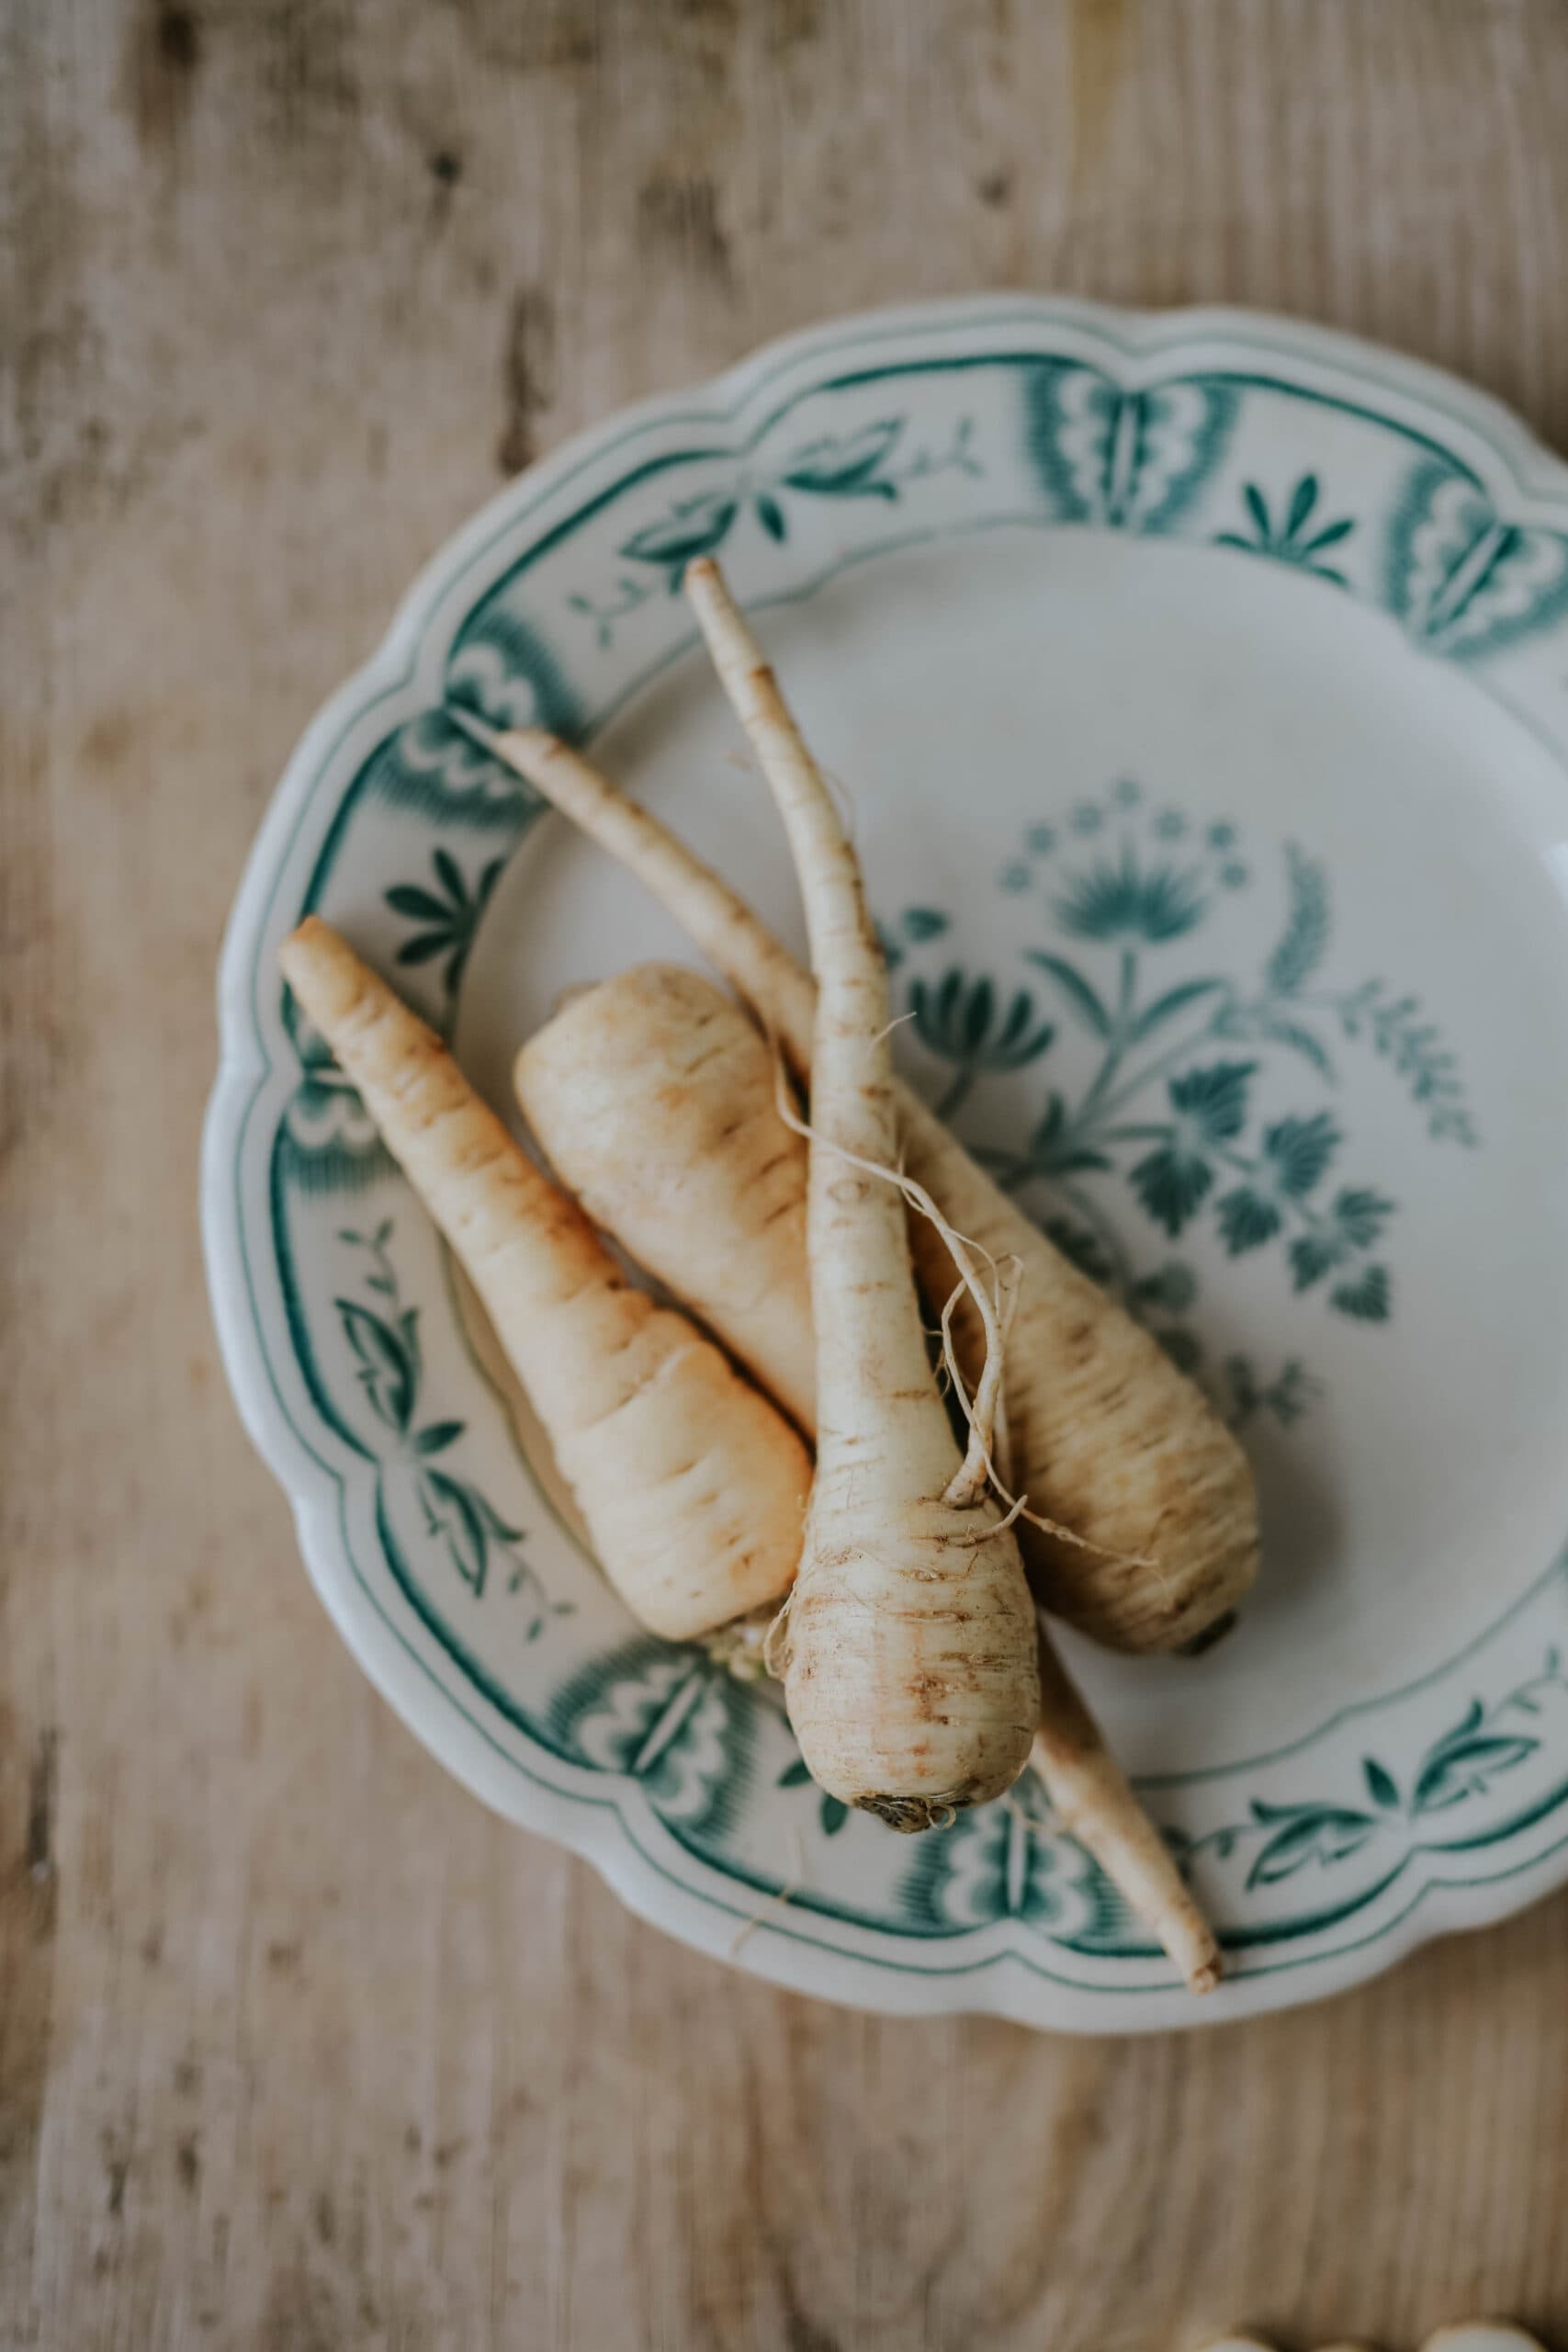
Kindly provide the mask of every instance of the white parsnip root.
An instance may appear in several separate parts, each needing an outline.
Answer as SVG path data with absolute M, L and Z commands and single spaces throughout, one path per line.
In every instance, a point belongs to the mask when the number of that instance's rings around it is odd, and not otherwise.
M 1220 1629 L 1255 1578 L 1259 1553 L 1256 1494 L 1246 1456 L 1206 1400 L 1129 1314 L 1070 1265 L 914 1093 L 894 1083 L 902 1163 L 985 1260 L 1016 1268 L 1017 1304 L 1007 1351 L 1006 1418 L 1014 1485 L 1034 1511 L 1082 1538 L 1077 1546 L 1024 1521 L 1018 1532 L 1033 1589 L 1051 1611 L 1112 1648 L 1136 1653 L 1187 1649 Z M 542 730 L 522 729 L 486 740 L 547 797 L 639 876 L 779 1040 L 798 1076 L 810 1078 L 814 993 L 810 977 L 727 884 L 654 819 L 615 789 L 584 758 Z M 910 1227 L 917 1265 L 929 1297 L 939 1306 L 953 1294 L 957 1273 L 939 1230 L 917 1216 Z M 983 1331 L 971 1297 L 960 1295 L 953 1317 L 958 1358 L 973 1389 L 984 1361 Z
M 815 1432 L 810 1288 L 806 1248 L 806 1147 L 777 1113 L 773 1049 L 734 1000 L 700 974 L 679 967 L 644 965 L 575 995 L 520 1051 L 515 1069 L 518 1094 L 533 1133 L 596 1221 L 722 1336 L 758 1379 L 784 1400 L 807 1435 Z M 1166 1846 L 1139 1804 L 1061 1660 L 1042 1628 L 1042 1711 L 1032 1756 L 1058 1820 L 1090 1852 L 1200 1992 L 1219 1980 L 1218 1950 Z M 755 1654 L 737 1634 L 733 1644 L 742 1663 Z
M 689 1638 L 782 1598 L 795 1576 L 811 1476 L 808 1455 L 797 1433 L 682 1314 L 658 1306 L 621 1273 L 581 1209 L 544 1177 L 466 1080 L 442 1043 L 321 920 L 310 917 L 279 950 L 283 972 L 470 1278 L 552 1445 L 605 1571 L 641 1622 L 669 1638 Z
M 805 1430 L 814 1427 L 814 1346 L 806 1284 L 806 1144 L 775 1115 L 773 1059 L 755 1027 L 731 999 L 693 969 L 645 965 L 578 992 L 518 1051 L 514 1084 L 525 1116 L 559 1176 L 592 1219 L 701 1317 Z
M 1152 1929 L 1194 1994 L 1213 1991 L 1223 1979 L 1224 1966 L 1218 1940 L 1183 1879 L 1169 1849 L 1140 1804 L 1080 1692 L 1042 1624 L 1040 1659 L 1042 1710 L 1032 1757 L 1058 1821 L 1091 1854 L 1136 1914 Z
M 697 563 L 687 572 L 688 590 L 726 688 L 740 713 L 780 808 L 801 886 L 818 990 L 812 1040 L 807 1241 L 816 1361 L 818 1464 L 799 1572 L 772 1648 L 804 1759 L 823 1788 L 906 1830 L 924 1829 L 1007 1789 L 1026 1763 L 1040 1710 L 1033 1613 L 1016 1542 L 987 1492 L 974 1491 L 928 1365 L 901 1193 L 893 1174 L 898 1146 L 892 1087 L 886 976 L 856 862 L 829 795 L 713 566 Z

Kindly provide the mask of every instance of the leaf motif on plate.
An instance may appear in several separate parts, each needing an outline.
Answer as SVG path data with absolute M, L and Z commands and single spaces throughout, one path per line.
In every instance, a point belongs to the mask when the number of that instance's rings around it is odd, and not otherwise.
M 358 1377 L 372 1408 L 387 1427 L 400 1434 L 407 1430 L 417 1390 L 417 1363 L 411 1355 L 405 1330 L 354 1300 L 339 1297 L 334 1302 L 345 1337 L 358 1363 Z

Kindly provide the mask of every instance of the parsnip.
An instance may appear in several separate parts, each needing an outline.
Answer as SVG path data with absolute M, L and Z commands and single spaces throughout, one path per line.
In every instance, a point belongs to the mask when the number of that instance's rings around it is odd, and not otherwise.
M 643 966 L 576 993 L 518 1052 L 513 1070 L 518 1102 L 552 1165 L 592 1218 L 700 1316 L 804 1430 L 814 1427 L 814 1348 L 806 1283 L 806 1145 L 777 1118 L 773 1059 L 756 1027 L 732 1000 L 696 971 L 674 966 Z
M 682 967 L 644 965 L 575 995 L 518 1053 L 516 1089 L 530 1126 L 558 1171 L 596 1221 L 730 1344 L 748 1369 L 786 1402 L 808 1436 L 815 1429 L 810 1290 L 806 1251 L 806 1146 L 776 1110 L 773 1057 L 766 1041 L 734 1000 L 701 975 Z M 1032 1756 L 1058 1819 L 1091 1853 L 1200 1992 L 1218 1982 L 1221 1965 L 1213 1938 L 1067 1672 L 1042 1629 L 1042 1713 Z
M 1258 1505 L 1249 1467 L 1232 1434 L 1146 1331 L 1061 1256 L 908 1087 L 894 1085 L 903 1162 L 958 1230 L 998 1264 L 1017 1263 L 1018 1300 L 1008 1347 L 1006 1416 L 1015 1484 L 1034 1511 L 1073 1530 L 1089 1549 L 1072 1546 L 1025 1522 L 1019 1532 L 1032 1585 L 1050 1610 L 1111 1648 L 1136 1653 L 1188 1649 L 1221 1626 L 1253 1582 L 1258 1567 Z M 523 729 L 486 740 L 538 790 L 639 876 L 777 1036 L 799 1074 L 809 1073 L 814 995 L 809 977 L 720 877 L 575 752 L 542 730 Z M 940 1302 L 953 1291 L 955 1271 L 937 1229 L 917 1216 L 910 1235 L 928 1296 Z M 953 1319 L 959 1359 L 973 1385 L 983 1353 L 983 1335 L 970 1302 L 961 1297 Z
M 1058 1821 L 1093 1857 L 1138 1917 L 1152 1929 L 1194 1994 L 1211 1992 L 1223 1981 L 1224 1964 L 1218 1939 L 1182 1877 L 1172 1854 L 1124 1776 L 1114 1754 L 1042 1623 L 1040 1630 L 1041 1717 L 1032 1758 Z
M 812 1041 L 807 1233 L 818 1414 L 817 1466 L 799 1572 L 769 1649 L 807 1764 L 823 1788 L 905 1830 L 922 1830 L 1007 1789 L 1026 1763 L 1040 1709 L 1033 1614 L 1016 1542 L 971 1461 L 961 1457 L 927 1362 L 901 1193 L 892 1173 L 898 1145 L 892 1093 L 886 976 L 855 859 L 827 789 L 712 567 L 694 564 L 686 583 L 727 689 L 738 704 L 780 808 L 801 887 L 818 991 Z
M 659 1307 L 623 1276 L 581 1211 L 536 1169 L 437 1039 L 326 923 L 312 916 L 283 944 L 279 958 L 289 985 L 354 1082 L 380 1133 L 467 1271 L 544 1426 L 606 1573 L 642 1623 L 671 1639 L 690 1638 L 784 1596 L 795 1573 L 812 1470 L 799 1435 L 682 1314 Z

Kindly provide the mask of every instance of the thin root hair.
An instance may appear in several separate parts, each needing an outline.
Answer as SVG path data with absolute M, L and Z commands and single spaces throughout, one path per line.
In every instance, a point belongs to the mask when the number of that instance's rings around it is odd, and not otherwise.
M 958 1375 L 948 1330 L 953 1301 L 943 1314 L 944 1346 L 970 1430 L 970 1442 L 963 1463 L 945 1491 L 944 1499 L 957 1508 L 969 1508 L 995 1477 L 989 1456 L 1002 1376 L 1002 1332 L 997 1301 L 987 1293 L 976 1270 L 970 1244 L 945 1217 L 928 1191 L 907 1173 L 865 1159 L 819 1136 L 787 1099 L 783 1059 L 774 1043 L 776 1107 L 781 1119 L 805 1140 L 829 1149 L 848 1165 L 898 1188 L 907 1204 L 924 1216 L 940 1234 L 980 1318 L 985 1337 L 983 1369 L 972 1405 Z M 995 1265 L 988 1251 L 980 1251 L 989 1264 Z
M 728 1958 L 733 1961 L 754 1931 L 766 1923 L 772 1914 L 784 1908 L 803 1891 L 807 1874 L 804 1843 L 798 1826 L 791 1825 L 793 1863 L 791 1875 L 767 1901 L 743 1921 L 728 1948 Z

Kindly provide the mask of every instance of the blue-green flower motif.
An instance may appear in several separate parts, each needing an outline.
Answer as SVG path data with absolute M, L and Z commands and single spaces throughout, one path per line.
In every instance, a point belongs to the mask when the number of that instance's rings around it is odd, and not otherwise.
M 795 450 L 773 485 L 747 483 L 732 488 L 698 492 L 675 501 L 665 516 L 636 532 L 620 546 L 619 554 L 631 560 L 662 568 L 671 593 L 679 587 L 686 565 L 698 557 L 714 553 L 728 538 L 746 501 L 766 536 L 777 542 L 788 537 L 788 523 L 777 490 L 829 498 L 897 500 L 899 485 L 881 470 L 903 431 L 903 418 L 882 419 L 847 435 L 825 435 Z
M 700 1850 L 726 1835 L 748 1790 L 762 1723 L 751 1689 L 702 1649 L 639 1635 L 587 1659 L 554 1693 L 549 1705 L 548 1728 L 558 1751 L 597 1771 L 628 1775 L 680 1842 Z
M 943 1099 L 942 1115 L 952 1115 L 979 1076 L 1002 1073 L 1021 1069 L 1048 1050 L 1055 1034 L 1053 1023 L 1037 1021 L 1035 1001 L 1028 989 L 1019 989 L 1005 1006 L 989 977 L 970 980 L 954 966 L 931 986 L 922 977 L 911 981 L 908 999 L 915 1032 L 929 1051 L 958 1066 L 959 1074 Z
M 299 1080 L 288 1107 L 279 1136 L 280 1159 L 291 1182 L 310 1193 L 359 1192 L 388 1172 L 394 1165 L 355 1089 L 333 1061 L 329 1046 L 286 986 L 282 1004 L 283 1018 L 299 1061 Z
M 1030 827 L 1025 837 L 1027 846 L 1032 853 L 1043 856 L 1050 854 L 1056 845 L 1056 831 L 1051 825 L 1042 823 Z
M 1235 1140 L 1247 1122 L 1248 1087 L 1257 1064 L 1223 1062 L 1190 1071 L 1168 1083 L 1168 1095 L 1176 1118 L 1168 1139 L 1133 1166 L 1130 1182 L 1148 1214 L 1175 1238 L 1206 1198 L 1214 1182 L 1213 1149 Z
M 1385 1221 L 1393 1213 L 1393 1204 L 1369 1188 L 1354 1188 L 1342 1191 L 1336 1199 L 1333 1214 L 1339 1227 L 1351 1246 L 1359 1249 L 1370 1249 L 1379 1239 Z
M 1258 484 L 1248 481 L 1242 493 L 1251 528 L 1246 532 L 1228 531 L 1216 535 L 1215 544 L 1272 558 L 1341 586 L 1347 585 L 1345 574 L 1323 560 L 1328 550 L 1344 543 L 1357 527 L 1350 518 L 1342 518 L 1317 528 L 1320 485 L 1315 474 L 1309 472 L 1298 480 L 1287 504 L 1282 499 L 1277 521 Z
M 613 643 L 617 624 L 630 616 L 658 593 L 649 581 L 622 575 L 617 580 L 612 595 L 597 598 L 581 591 L 568 594 L 565 604 L 593 624 L 599 650 L 607 650 Z
M 1342 1188 L 1326 1216 L 1292 1242 L 1289 1253 L 1294 1288 L 1299 1292 L 1307 1290 L 1375 1245 L 1394 1205 L 1369 1188 Z M 1387 1321 L 1392 1309 L 1392 1281 L 1387 1269 L 1378 1263 L 1354 1268 L 1329 1293 L 1331 1305 L 1351 1318 L 1371 1322 Z
M 1251 1126 L 1257 1070 L 1337 1083 L 1326 1038 L 1364 1039 L 1406 1085 L 1436 1138 L 1475 1144 L 1457 1058 L 1417 999 L 1376 979 L 1350 989 L 1325 984 L 1324 968 L 1333 935 L 1328 875 L 1299 844 L 1283 843 L 1283 919 L 1250 981 L 1200 968 L 1157 981 L 1145 952 L 1190 934 L 1255 878 L 1237 823 L 1143 804 L 1117 812 L 1128 791 L 1114 778 L 1068 813 L 1069 829 L 1091 817 L 1115 832 L 1068 858 L 1046 892 L 1046 910 L 1062 932 L 1104 955 L 1021 944 L 1021 956 L 1051 982 L 1046 1007 L 1073 1035 L 1071 1048 L 1013 1141 L 978 1140 L 978 1157 L 1006 1192 L 1025 1198 L 1061 1254 L 1135 1313 L 1183 1369 L 1206 1374 L 1234 1424 L 1264 1416 L 1284 1429 L 1302 1417 L 1319 1390 L 1305 1364 L 1291 1356 L 1277 1374 L 1201 1345 L 1192 1327 L 1190 1269 L 1171 1265 L 1152 1275 L 1120 1227 L 1111 1188 L 1123 1184 L 1155 1225 L 1174 1239 L 1201 1220 L 1233 1260 L 1275 1247 L 1296 1294 L 1312 1294 L 1337 1317 L 1371 1328 L 1393 1317 L 1395 1281 L 1379 1249 L 1395 1204 L 1362 1183 L 1325 1184 L 1345 1140 L 1331 1111 L 1304 1109 Z M 1055 1046 L 1053 1028 L 1026 991 L 950 969 L 908 975 L 905 1006 L 922 1046 L 956 1067 L 941 1111 L 953 1116 L 980 1076 L 1021 1069 Z M 1023 837 L 1040 851 L 1061 841 L 1063 829 L 1038 824 Z M 1096 1057 L 1076 1088 L 1068 1065 L 1087 1049 Z M 1009 880 L 1040 874 L 1020 856 L 1008 868 Z
M 1479 1700 L 1472 1702 L 1463 1717 L 1430 1748 L 1416 1774 L 1408 1809 L 1416 1815 L 1449 1810 L 1472 1797 L 1484 1795 L 1493 1779 L 1526 1762 L 1541 1746 L 1538 1737 L 1500 1730 L 1500 1718 L 1510 1706 L 1532 1715 L 1540 1712 L 1535 1694 L 1556 1679 L 1560 1668 L 1559 1655 L 1549 1651 L 1544 1672 L 1489 1713 Z
M 1071 820 L 1073 830 L 1082 835 L 1092 834 L 1100 830 L 1103 821 L 1102 811 L 1091 803 L 1081 803 L 1073 811 Z
M 1390 1060 L 1416 1101 L 1427 1108 L 1431 1136 L 1473 1146 L 1477 1135 L 1464 1105 L 1455 1054 L 1444 1046 L 1436 1025 L 1424 1017 L 1419 999 L 1412 995 L 1396 996 L 1380 980 L 1372 980 L 1338 1001 L 1337 1009 L 1346 1036 L 1358 1039 L 1365 1030 L 1378 1053 Z
M 1267 1242 L 1280 1230 L 1292 1207 L 1303 1203 L 1324 1175 L 1341 1137 L 1329 1114 L 1322 1112 L 1308 1118 L 1290 1117 L 1274 1124 L 1264 1133 L 1262 1159 L 1250 1180 L 1224 1195 L 1215 1205 L 1221 1233 L 1230 1255 L 1238 1256 Z
M 1026 410 L 1028 449 L 1054 519 L 1160 535 L 1169 534 L 1214 473 L 1242 411 L 1238 389 L 1215 378 L 1191 378 L 1134 388 L 1117 382 L 1092 367 L 1054 359 L 1042 361 L 1027 381 Z
M 449 740 L 436 775 L 419 774 L 418 746 L 406 747 L 405 762 L 414 762 L 413 792 L 397 795 L 400 804 L 430 814 L 441 822 L 504 823 L 515 839 L 519 822 L 539 806 L 538 796 L 491 751 L 482 732 L 536 724 L 575 741 L 585 721 L 585 709 L 532 612 L 532 585 L 525 560 L 506 572 L 474 607 L 454 639 L 446 671 L 444 708 L 430 749 L 437 749 L 444 731 Z M 455 768 L 450 742 L 467 741 L 468 761 L 478 767 L 481 796 L 476 805 L 471 789 L 472 769 Z M 479 737 L 470 729 L 473 719 L 481 725 Z
M 1174 1143 L 1166 1145 L 1136 1162 L 1131 1171 L 1131 1182 L 1147 1214 L 1175 1238 L 1197 1211 L 1213 1185 L 1213 1171 L 1208 1158 L 1191 1147 Z
M 1268 1242 L 1280 1230 L 1284 1215 L 1276 1202 L 1266 1193 L 1249 1185 L 1242 1185 L 1223 1195 L 1216 1204 L 1216 1219 L 1229 1255 L 1239 1256 Z
M 366 759 L 351 789 L 386 807 L 446 828 L 518 837 L 538 798 L 528 786 L 469 730 L 468 715 L 477 703 L 484 718 L 502 724 L 542 723 L 560 731 L 575 724 L 575 707 L 536 641 L 475 639 L 453 661 L 447 707 L 423 711 L 393 729 Z
M 525 1638 L 536 1640 L 551 1617 L 571 1613 L 571 1602 L 551 1602 L 522 1548 L 526 1531 L 509 1522 L 474 1482 L 434 1462 L 466 1435 L 468 1424 L 457 1419 L 425 1419 L 420 1409 L 425 1370 L 417 1308 L 404 1306 L 390 1249 L 393 1221 L 385 1218 L 370 1232 L 343 1227 L 337 1237 L 345 1249 L 362 1252 L 361 1282 L 377 1304 L 342 1295 L 333 1300 L 367 1406 L 389 1442 L 390 1458 L 409 1473 L 427 1538 L 443 1548 L 450 1566 L 477 1600 L 484 1596 L 492 1566 L 506 1567 L 508 1596 L 525 1595 L 529 1611 Z
M 1377 1832 L 1377 1821 L 1359 1810 L 1321 1804 L 1273 1805 L 1254 1798 L 1251 1808 L 1256 1826 L 1269 1832 L 1268 1841 L 1256 1854 L 1247 1880 L 1248 1891 L 1289 1878 L 1308 1862 L 1323 1866 L 1342 1860 L 1357 1853 Z
M 1311 1193 L 1325 1173 L 1341 1139 L 1337 1127 L 1329 1113 L 1318 1113 L 1309 1117 L 1291 1116 L 1275 1123 L 1264 1133 L 1263 1149 L 1280 1192 L 1294 1201 L 1303 1199 Z
M 964 1811 L 945 1835 L 918 1840 L 900 1893 L 901 1906 L 910 1922 L 926 1933 L 969 1929 L 1010 1917 L 1041 1931 L 1089 1938 L 1114 1917 L 1122 1924 L 1119 1900 L 1091 1859 L 1057 1827 L 1037 1778 L 1026 1773 L 1004 1803 Z
M 986 469 L 975 448 L 975 418 L 958 418 L 944 447 L 906 447 L 907 415 L 881 417 L 843 433 L 818 435 L 771 464 L 759 458 L 726 471 L 723 481 L 676 496 L 617 546 L 623 560 L 653 574 L 653 584 L 637 573 L 621 573 L 608 597 L 575 591 L 565 597 L 566 605 L 592 625 L 601 650 L 610 648 L 618 624 L 657 594 L 659 579 L 671 594 L 678 593 L 689 562 L 717 552 L 751 525 L 773 546 L 789 542 L 797 500 L 896 503 L 908 485 L 919 485 L 942 475 L 982 476 Z
M 1227 1358 L 1222 1371 L 1228 1394 L 1226 1418 L 1232 1429 L 1242 1429 L 1262 1413 L 1269 1414 L 1282 1430 L 1292 1428 L 1322 1393 L 1322 1387 L 1297 1358 L 1287 1359 L 1273 1380 L 1262 1379 L 1250 1358 L 1239 1353 Z
M 880 471 L 904 430 L 904 418 L 884 418 L 844 435 L 824 435 L 796 451 L 786 462 L 781 480 L 788 488 L 824 496 L 897 499 L 897 485 Z
M 916 1032 L 931 1051 L 965 1067 L 998 1071 L 1021 1068 L 1047 1049 L 1055 1033 L 1050 1023 L 1035 1023 L 1035 1002 L 1028 989 L 1017 989 L 998 1024 L 1002 1003 L 989 977 L 968 982 L 961 969 L 953 967 L 932 989 L 920 978 L 910 983 L 909 999 Z
M 1284 930 L 1266 963 L 1263 975 L 1266 995 L 1275 1000 L 1297 996 L 1316 973 L 1328 947 L 1331 927 L 1326 874 L 1321 864 L 1306 855 L 1296 843 L 1286 843 L 1285 854 L 1289 904 Z
M 1379 1263 L 1366 1267 L 1352 1278 L 1335 1286 L 1330 1294 L 1331 1304 L 1340 1312 L 1356 1319 L 1378 1323 L 1388 1320 L 1392 1308 L 1392 1282 L 1387 1269 Z
M 1435 455 L 1416 463 L 1387 526 L 1382 567 L 1385 606 L 1419 641 L 1449 660 L 1465 662 L 1490 656 L 1560 623 L 1568 605 L 1568 539 L 1559 528 L 1533 528 L 1497 510 L 1483 486 L 1450 455 Z
M 1331 1232 L 1313 1232 L 1299 1237 L 1291 1244 L 1290 1256 L 1294 1287 L 1298 1292 L 1307 1289 L 1321 1280 L 1347 1253 L 1342 1238 Z
M 1251 1798 L 1247 1818 L 1224 1824 L 1186 1842 L 1182 1854 L 1188 1865 L 1201 1852 L 1222 1864 L 1248 1851 L 1247 1890 L 1282 1883 L 1305 1870 L 1331 1870 L 1378 1839 L 1404 1841 L 1429 1817 L 1486 1797 L 1498 1779 L 1519 1770 L 1539 1756 L 1544 1743 L 1538 1734 L 1521 1727 L 1517 1718 L 1539 1718 L 1548 1699 L 1564 1691 L 1562 1654 L 1554 1645 L 1546 1651 L 1541 1668 L 1489 1707 L 1477 1697 L 1458 1722 L 1415 1759 L 1402 1779 L 1378 1756 L 1362 1757 L 1360 1785 L 1332 1799 L 1312 1798 L 1285 1803 Z
M 686 564 L 716 550 L 726 539 L 739 510 L 735 496 L 722 492 L 702 492 L 673 502 L 666 516 L 637 531 L 622 544 L 618 553 L 631 560 L 662 567 L 671 594 L 679 589 Z
M 412 920 L 421 927 L 397 950 L 396 962 L 410 967 L 446 956 L 442 983 L 447 997 L 456 996 L 480 918 L 506 860 L 500 855 L 488 862 L 470 888 L 454 857 L 443 845 L 433 852 L 434 887 L 400 883 L 385 891 L 386 903 L 396 912 Z
M 1127 809 L 1136 806 L 1141 798 L 1141 787 L 1134 778 L 1124 777 L 1116 782 L 1112 789 L 1111 797 L 1118 808 Z
M 1102 861 L 1071 877 L 1055 907 L 1060 923 L 1073 936 L 1102 942 L 1161 944 L 1188 933 L 1201 920 L 1206 907 L 1197 869 L 1180 869 L 1162 863 L 1144 871 L 1131 844 L 1123 844 L 1118 862 Z
M 719 486 L 674 499 L 664 513 L 621 542 L 617 552 L 628 561 L 661 570 L 671 594 L 679 589 L 687 563 L 719 550 L 745 515 L 750 514 L 770 540 L 781 544 L 790 537 L 789 511 L 783 494 L 843 501 L 897 502 L 903 481 L 919 481 L 952 469 L 972 474 L 984 470 L 972 453 L 972 420 L 963 419 L 946 453 L 918 452 L 896 470 L 889 467 L 908 421 L 900 415 L 878 419 L 846 434 L 821 435 L 800 447 L 763 476 L 748 469 Z M 601 643 L 609 642 L 604 628 L 642 599 L 636 596 L 609 609 L 578 598 L 576 606 L 601 625 Z
M 1007 862 L 1001 869 L 998 878 L 1001 888 L 1013 896 L 1029 889 L 1032 877 L 1029 866 L 1021 861 L 1017 859 Z
M 876 927 L 887 970 L 891 973 L 904 961 L 908 947 L 923 945 L 942 933 L 950 927 L 950 919 L 944 911 L 923 905 L 907 907 L 894 923 L 878 923 Z

